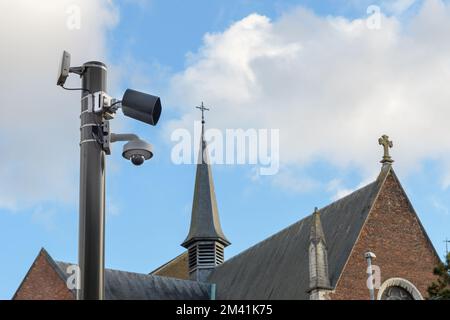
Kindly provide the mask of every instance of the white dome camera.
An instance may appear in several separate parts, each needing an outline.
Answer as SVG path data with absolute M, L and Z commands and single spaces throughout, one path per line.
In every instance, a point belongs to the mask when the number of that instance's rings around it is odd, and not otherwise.
M 122 156 L 126 159 L 131 161 L 134 165 L 138 166 L 143 164 L 145 160 L 151 159 L 153 155 L 152 145 L 140 139 L 130 141 L 124 145 L 123 150 Z
M 111 142 L 122 141 L 127 141 L 127 143 L 123 146 L 123 150 L 122 155 L 125 159 L 130 160 L 134 165 L 138 166 L 143 164 L 145 160 L 150 160 L 153 156 L 153 149 L 152 145 L 141 139 L 137 135 L 133 134 L 117 134 L 111 133 Z

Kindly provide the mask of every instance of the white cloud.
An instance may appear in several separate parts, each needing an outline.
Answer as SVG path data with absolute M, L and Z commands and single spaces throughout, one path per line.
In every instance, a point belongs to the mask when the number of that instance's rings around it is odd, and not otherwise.
M 394 0 L 389 0 L 384 2 L 383 1 L 384 6 L 389 12 L 397 15 L 401 14 L 407 10 L 414 4 L 418 1 L 416 0 L 398 0 L 392 1 Z
M 447 122 L 450 117 L 450 43 L 447 38 L 450 27 L 450 6 L 439 0 L 427 0 L 415 15 L 402 22 L 395 17 L 382 16 L 381 30 L 370 30 L 363 19 L 350 20 L 340 17 L 320 17 L 307 10 L 300 8 L 285 14 L 275 21 L 270 21 L 267 17 L 254 14 L 234 23 L 225 32 L 205 35 L 203 45 L 197 52 L 190 55 L 188 68 L 173 77 L 169 97 L 185 116 L 167 127 L 191 127 L 195 115 L 192 108 L 202 100 L 214 110 L 208 114 L 208 125 L 221 128 L 280 128 L 281 163 L 290 166 L 304 166 L 320 159 L 339 167 L 353 166 L 361 170 L 364 176 L 372 176 L 379 168 L 382 151 L 377 142 L 378 137 L 386 132 L 394 141 L 393 155 L 399 172 L 406 173 L 416 169 L 424 158 L 445 162 L 450 160 L 450 127 Z
M 356 190 L 355 188 L 347 188 L 342 185 L 342 181 L 338 179 L 332 179 L 327 185 L 327 191 L 333 193 L 331 200 L 334 201 L 344 197 L 349 194 Z
M 355 186 L 353 187 L 346 187 L 341 180 L 336 178 L 329 181 L 326 187 L 326 191 L 333 193 L 330 199 L 330 200 L 335 201 L 342 198 L 363 187 L 372 182 L 377 178 L 376 174 L 374 175 L 370 175 L 368 176 Z
M 317 190 L 321 186 L 319 181 L 309 177 L 306 175 L 297 174 L 286 168 L 285 168 L 277 174 L 272 177 L 272 183 L 275 187 L 280 188 L 288 192 L 293 193 L 302 193 L 309 192 Z
M 151 0 L 123 0 L 126 4 L 131 5 L 135 5 L 139 6 L 139 7 L 144 9 L 148 7 L 152 2 Z
M 79 92 L 67 92 L 56 86 L 56 76 L 60 55 L 64 49 L 72 53 L 72 64 L 76 65 L 91 60 L 105 59 L 105 32 L 118 21 L 117 13 L 110 0 L 63 0 L 53 1 L 17 0 L 0 2 L 0 10 L 3 14 L 0 23 L 0 39 L 1 43 L 0 60 L 2 75 L 0 79 L 0 98 L 1 102 L 0 115 L 0 208 L 19 209 L 47 200 L 65 202 L 74 202 L 78 194 L 79 132 Z M 67 22 L 70 13 L 66 10 L 75 4 L 80 10 L 80 29 L 67 29 Z M 73 76 L 68 82 L 67 86 L 79 86 L 79 79 Z
M 431 197 L 430 201 L 432 206 L 436 211 L 437 212 L 445 216 L 449 216 L 450 215 L 450 211 L 448 207 L 438 199 L 435 197 Z

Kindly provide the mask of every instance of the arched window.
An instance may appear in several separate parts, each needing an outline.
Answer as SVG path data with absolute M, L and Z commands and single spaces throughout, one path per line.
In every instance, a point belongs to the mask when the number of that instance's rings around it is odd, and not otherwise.
M 423 300 L 422 296 L 418 289 L 409 281 L 405 279 L 399 278 L 390 278 L 383 283 L 378 292 L 377 300 Z

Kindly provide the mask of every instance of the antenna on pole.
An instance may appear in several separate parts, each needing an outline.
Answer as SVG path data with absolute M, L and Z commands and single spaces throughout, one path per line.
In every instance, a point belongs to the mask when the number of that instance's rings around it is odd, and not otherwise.
M 447 257 L 449 253 L 448 249 L 448 245 L 450 242 L 450 241 L 447 237 L 444 241 L 445 243 L 446 253 L 446 257 Z

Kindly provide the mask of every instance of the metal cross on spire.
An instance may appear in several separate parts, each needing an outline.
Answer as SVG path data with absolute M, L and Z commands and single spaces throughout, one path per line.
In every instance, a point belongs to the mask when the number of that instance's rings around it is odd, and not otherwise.
M 201 102 L 201 106 L 196 106 L 197 109 L 201 110 L 202 114 L 202 121 L 201 140 L 201 162 L 202 164 L 205 163 L 205 158 L 207 158 L 205 155 L 206 151 L 207 153 L 206 147 L 206 143 L 204 135 L 204 126 L 205 122 L 204 113 L 205 111 L 209 111 L 210 109 L 205 107 L 203 103 L 204 102 Z
M 379 146 L 380 145 L 382 145 L 384 150 L 384 154 L 382 159 L 380 162 L 383 164 L 387 163 L 390 164 L 394 162 L 391 157 L 389 153 L 389 148 L 392 148 L 393 146 L 393 142 L 388 139 L 390 138 L 386 135 L 382 135 L 382 137 L 378 139 Z
M 210 109 L 205 107 L 203 103 L 204 102 L 201 102 L 201 106 L 196 106 L 196 108 L 200 109 L 202 113 L 202 124 L 206 123 L 205 122 L 204 117 L 204 111 L 209 111 Z

